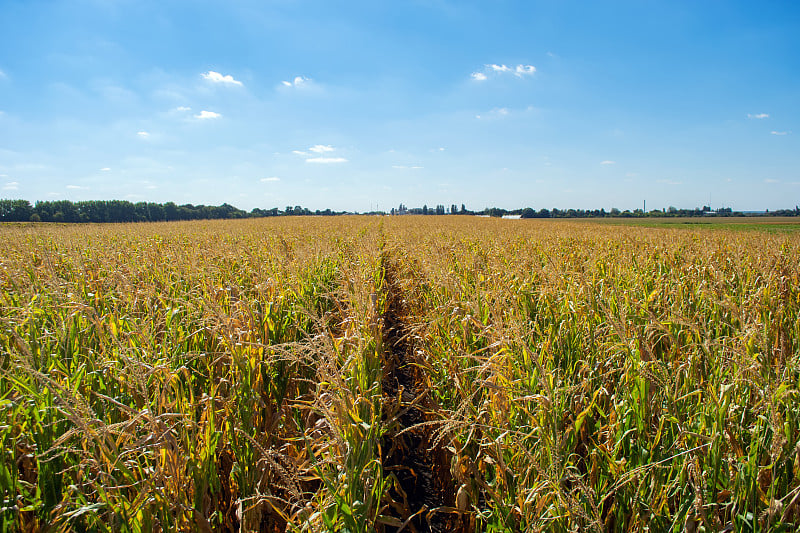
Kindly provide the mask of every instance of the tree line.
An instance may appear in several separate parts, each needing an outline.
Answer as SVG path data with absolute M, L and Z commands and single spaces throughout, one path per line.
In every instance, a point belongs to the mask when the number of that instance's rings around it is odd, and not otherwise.
M 135 203 L 123 200 L 98 200 L 74 202 L 67 200 L 30 202 L 25 200 L 0 199 L 0 222 L 57 222 L 74 223 L 149 222 L 212 219 L 229 219 L 286 216 L 332 216 L 357 213 L 327 209 L 314 211 L 300 206 L 288 206 L 283 210 L 276 208 L 267 209 L 255 208 L 248 212 L 225 203 L 219 206 L 166 203 L 140 202 Z M 393 208 L 387 213 L 383 211 L 373 211 L 364 214 L 379 215 L 480 215 L 493 217 L 516 216 L 523 218 L 601 218 L 612 217 L 627 218 L 652 217 L 757 216 L 761 215 L 784 216 L 800 216 L 800 208 L 752 213 L 737 212 L 729 208 L 712 209 L 708 206 L 691 209 L 678 209 L 674 207 L 646 212 L 641 209 L 621 211 L 615 208 L 590 210 L 576 209 L 534 209 L 529 207 L 512 210 L 493 207 L 478 211 L 469 210 L 463 203 L 459 208 L 455 203 L 448 207 L 441 205 L 430 208 L 426 205 L 410 209 L 401 203 L 398 208 Z
M 146 222 L 215 219 L 226 219 L 297 215 L 312 215 L 329 216 L 343 214 L 329 209 L 313 211 L 299 206 L 288 206 L 282 211 L 277 208 L 267 209 L 256 208 L 249 212 L 237 208 L 226 203 L 218 206 L 167 203 L 139 202 L 135 203 L 122 200 L 99 200 L 72 202 L 68 200 L 48 201 L 38 201 L 32 205 L 28 200 L 14 200 L 2 199 L 0 203 L 0 221 L 9 222 L 31 221 L 36 222 L 93 223 L 124 222 Z

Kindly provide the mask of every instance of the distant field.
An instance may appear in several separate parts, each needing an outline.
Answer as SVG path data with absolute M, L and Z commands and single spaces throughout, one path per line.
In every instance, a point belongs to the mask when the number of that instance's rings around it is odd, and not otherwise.
M 607 219 L 597 219 L 598 223 L 642 226 L 647 227 L 681 227 L 690 228 L 742 230 L 776 232 L 789 232 L 800 231 L 800 217 L 734 217 L 718 218 L 714 217 L 706 218 L 689 217 L 671 218 L 666 218 L 626 219 L 621 218 Z
M 38 530 L 157 531 L 721 531 L 796 531 L 800 524 L 800 225 L 792 219 L 701 219 L 554 221 L 411 216 L 407 217 L 304 217 L 115 225 L 0 225 L 0 484 L 0 531 Z

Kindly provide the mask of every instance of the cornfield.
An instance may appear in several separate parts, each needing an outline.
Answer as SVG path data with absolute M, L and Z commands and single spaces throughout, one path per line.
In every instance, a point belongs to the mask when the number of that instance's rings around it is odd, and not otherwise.
M 453 217 L 306 217 L 233 221 L 110 225 L 7 225 L 0 228 L 0 429 L 0 531 L 489 531 L 796 531 L 800 521 L 800 233 L 609 226 L 561 221 L 515 221 Z

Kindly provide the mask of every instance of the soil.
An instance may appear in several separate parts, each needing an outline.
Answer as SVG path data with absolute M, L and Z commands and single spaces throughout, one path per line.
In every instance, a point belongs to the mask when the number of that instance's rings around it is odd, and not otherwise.
M 382 326 L 385 351 L 382 382 L 385 420 L 398 417 L 382 440 L 382 459 L 386 475 L 395 475 L 398 483 L 389 490 L 389 508 L 384 512 L 406 524 L 404 528 L 385 526 L 385 532 L 409 531 L 416 532 L 465 532 L 469 530 L 467 515 L 454 511 L 457 487 L 450 470 L 452 455 L 441 442 L 436 442 L 435 425 L 418 425 L 435 419 L 430 414 L 435 406 L 427 394 L 427 381 L 425 373 L 417 361 L 411 329 L 406 321 L 408 306 L 397 279 L 396 266 L 384 256 L 384 269 L 387 302 Z

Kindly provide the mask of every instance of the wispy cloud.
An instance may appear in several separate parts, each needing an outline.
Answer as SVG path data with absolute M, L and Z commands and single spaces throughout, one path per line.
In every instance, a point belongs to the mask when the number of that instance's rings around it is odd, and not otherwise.
M 90 188 L 85 186 L 71 185 L 67 185 L 66 188 L 70 190 L 87 190 Z
M 684 184 L 682 183 L 684 182 L 672 180 L 666 179 L 660 179 L 656 181 L 663 184 L 675 186 Z
M 307 149 L 309 151 L 297 150 L 293 150 L 292 153 L 306 158 L 305 161 L 311 163 L 319 163 L 324 164 L 349 162 L 345 157 L 323 157 L 318 154 L 329 154 L 337 149 L 332 146 L 328 145 L 317 144 L 312 146 Z
M 186 112 L 191 111 L 191 107 L 187 106 L 177 106 L 179 107 L 175 108 L 175 111 L 182 112 Z
M 482 71 L 476 71 L 470 74 L 471 78 L 476 81 L 485 81 L 491 76 L 497 76 L 512 75 L 519 78 L 535 74 L 537 70 L 534 65 L 520 64 L 513 67 L 503 64 L 486 64 Z
M 766 113 L 751 114 L 747 113 L 747 118 L 752 119 L 764 119 L 769 118 L 770 115 Z
M 393 170 L 394 169 L 408 169 L 415 170 L 422 169 L 425 167 L 421 166 L 416 166 L 396 165 L 392 165 Z
M 610 160 L 605 160 L 600 162 L 600 165 L 612 165 L 616 164 L 616 161 Z
M 213 71 L 209 71 L 201 75 L 204 79 L 213 83 L 217 83 L 225 85 L 230 85 L 243 86 L 242 82 L 236 80 L 230 75 L 222 75 L 221 73 Z
M 0 79 L 3 79 L 8 77 L 5 72 L 1 69 L 0 70 Z
M 310 158 L 306 158 L 306 162 L 311 163 L 327 164 L 336 163 L 344 163 L 349 161 L 345 158 L 341 157 L 314 157 Z
M 144 139 L 148 138 L 150 135 L 150 133 L 146 131 L 139 131 L 138 133 L 137 131 L 137 136 Z
M 19 183 L 15 181 L 11 181 L 4 184 L 2 190 L 7 191 L 15 191 L 19 189 Z
M 775 184 L 780 183 L 780 181 L 776 179 L 768 178 L 766 179 L 764 179 L 764 183 L 769 184 Z
M 278 177 L 273 176 L 271 177 L 265 177 L 260 179 L 261 182 L 275 182 L 280 181 L 280 178 Z
M 507 117 L 510 113 L 508 108 L 502 107 L 504 108 L 495 108 L 488 112 L 489 113 L 475 115 L 477 119 L 498 119 Z
M 313 146 L 309 148 L 309 151 L 316 153 L 322 153 L 331 152 L 335 150 L 331 145 L 323 145 L 319 144 Z
M 303 76 L 296 76 L 293 80 L 289 81 L 281 81 L 282 85 L 288 87 L 300 88 L 306 86 L 310 84 L 312 80 L 310 78 Z
M 111 168 L 109 167 L 104 167 L 100 169 L 100 171 L 105 172 L 107 172 L 111 170 Z
M 790 132 L 792 131 L 771 131 L 770 133 L 773 135 L 780 136 L 784 136 L 792 133 Z
M 203 110 L 198 114 L 194 115 L 195 119 L 204 120 L 221 118 L 222 114 L 211 111 Z

